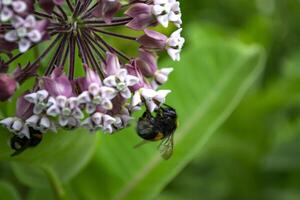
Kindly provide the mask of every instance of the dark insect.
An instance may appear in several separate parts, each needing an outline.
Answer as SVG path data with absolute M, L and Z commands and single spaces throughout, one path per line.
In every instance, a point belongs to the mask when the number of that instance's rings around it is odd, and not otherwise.
M 29 128 L 30 135 L 30 139 L 29 139 L 26 137 L 21 138 L 17 136 L 13 136 L 10 141 L 10 145 L 13 150 L 14 148 L 15 152 L 10 156 L 14 156 L 18 155 L 28 148 L 37 146 L 41 141 L 42 139 L 42 133 L 31 128 Z
M 177 114 L 174 108 L 173 108 L 165 104 L 155 111 L 156 115 L 154 117 L 148 110 L 143 113 L 142 117 L 139 118 L 137 126 L 137 131 L 138 135 L 146 141 L 156 141 L 163 140 L 159 146 L 160 151 L 161 155 L 164 159 L 169 159 L 173 152 L 173 136 L 175 131 L 177 127 Z

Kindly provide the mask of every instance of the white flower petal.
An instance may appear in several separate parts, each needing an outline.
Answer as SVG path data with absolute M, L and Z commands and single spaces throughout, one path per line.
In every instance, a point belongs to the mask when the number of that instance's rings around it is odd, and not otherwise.
M 112 75 L 113 76 L 110 76 L 105 79 L 104 79 L 103 83 L 107 86 L 111 87 L 115 87 L 117 85 L 116 81 L 116 77 Z
M 106 98 L 111 100 L 112 99 L 117 95 L 117 91 L 113 88 L 109 87 L 102 86 L 104 87 L 101 87 L 100 91 L 101 95 L 102 98 Z
M 31 42 L 29 40 L 25 39 L 21 39 L 18 43 L 18 46 L 21 53 L 23 53 L 27 51 L 30 47 L 31 46 Z
M 5 22 L 11 19 L 13 15 L 13 11 L 5 6 L 0 13 L 0 21 Z
M 100 86 L 98 84 L 94 83 L 93 83 L 88 87 L 90 88 L 88 88 L 90 93 L 94 96 L 97 96 L 99 94 L 100 90 Z
M 45 129 L 49 129 L 51 125 L 51 124 L 50 120 L 46 117 L 44 117 L 46 116 L 42 117 L 40 122 L 40 126 Z
M 131 90 L 130 92 L 129 88 L 125 87 L 127 88 L 125 88 L 120 92 L 122 93 L 120 93 L 123 98 L 128 99 L 131 97 Z
M 36 43 L 42 40 L 42 33 L 41 35 L 40 31 L 36 30 L 34 30 L 30 31 L 27 35 L 27 36 L 31 41 Z
M 47 115 L 50 116 L 55 117 L 59 115 L 61 113 L 59 107 L 55 105 L 51 106 L 47 111 Z
M 94 114 L 91 118 L 93 122 L 97 125 L 101 125 L 102 123 L 103 114 L 98 112 Z
M 154 98 L 157 94 L 155 90 L 143 88 L 142 87 L 141 92 L 142 97 L 144 97 L 146 99 L 150 99 Z
M 150 101 L 149 99 L 147 102 L 146 100 L 146 105 L 149 111 L 152 112 L 157 108 L 157 106 L 152 100 Z
M 88 103 L 86 106 L 86 111 L 89 115 L 90 114 L 96 111 L 96 105 L 92 104 L 93 103 Z
M 80 104 L 83 104 L 91 101 L 91 99 L 88 91 L 86 91 L 82 92 L 78 97 L 78 100 Z
M 29 126 L 34 128 L 37 127 L 37 124 L 39 120 L 40 119 L 38 115 L 33 115 L 26 120 L 26 124 L 30 125 Z
M 132 106 L 134 107 L 138 105 L 142 102 L 141 97 L 140 91 L 136 91 L 133 96 L 132 100 L 131 105 Z
M 63 127 L 66 127 L 64 126 L 68 125 L 68 118 L 67 117 L 59 116 L 59 125 Z
M 111 101 L 108 99 L 103 99 L 102 103 L 101 104 L 102 108 L 106 109 L 104 110 L 109 110 L 113 109 L 113 105 Z
M 28 127 L 26 126 L 25 125 L 18 135 L 28 137 L 26 138 L 30 139 L 30 132 Z
M 17 31 L 16 30 L 12 30 L 8 32 L 4 35 L 4 39 L 9 42 L 13 42 L 17 41 L 18 37 L 17 35 Z
M 67 101 L 67 97 L 60 95 L 61 96 L 57 96 L 56 101 L 58 106 L 62 108 L 66 107 Z
M 126 79 L 125 81 L 127 86 L 132 86 L 138 83 L 139 82 L 139 78 L 135 76 L 129 75 L 128 76 L 127 74 Z
M 161 103 L 164 103 L 167 95 L 172 91 L 170 90 L 160 90 L 156 92 L 158 93 L 157 94 L 154 99 Z
M 15 12 L 20 13 L 24 12 L 27 8 L 27 6 L 25 2 L 21 1 L 13 1 L 12 4 L 12 6 Z
M 24 125 L 20 120 L 15 120 L 17 121 L 14 121 L 12 125 L 12 129 L 15 131 L 17 131 L 17 132 L 22 130 Z
M 38 102 L 37 93 L 31 93 L 24 96 L 25 101 L 26 100 L 29 102 L 34 104 Z
M 14 118 L 10 117 L 8 118 L 6 118 L 0 121 L 0 124 L 6 127 L 11 127 L 12 123 L 14 122 Z

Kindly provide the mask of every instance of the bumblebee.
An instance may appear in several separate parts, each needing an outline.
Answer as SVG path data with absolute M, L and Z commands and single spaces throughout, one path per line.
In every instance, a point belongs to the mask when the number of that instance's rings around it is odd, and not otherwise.
M 17 136 L 16 135 L 11 138 L 10 143 L 11 148 L 15 150 L 15 152 L 10 156 L 14 156 L 18 155 L 28 148 L 37 146 L 41 141 L 42 139 L 42 133 L 33 129 L 34 128 L 29 128 L 30 135 L 30 139 L 26 137 L 21 138 Z
M 137 131 L 138 135 L 146 141 L 158 141 L 162 140 L 161 144 L 159 145 L 159 149 L 162 157 L 165 159 L 169 159 L 173 152 L 173 137 L 174 133 L 177 128 L 177 114 L 175 109 L 165 104 L 155 111 L 155 115 L 152 115 L 148 110 L 143 113 L 142 117 L 139 118 L 137 125 Z

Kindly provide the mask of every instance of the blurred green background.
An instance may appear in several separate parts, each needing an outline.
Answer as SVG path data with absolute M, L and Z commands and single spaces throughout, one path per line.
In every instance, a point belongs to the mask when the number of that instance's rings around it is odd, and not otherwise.
M 41 146 L 26 152 L 18 158 L 10 158 L 7 143 L 8 133 L 1 134 L 0 162 L 0 199 L 56 199 L 119 200 L 123 199 L 136 200 L 152 199 L 165 200 L 201 199 L 212 200 L 300 200 L 300 86 L 300 0 L 181 0 L 184 25 L 183 33 L 187 41 L 182 54 L 182 61 L 178 63 L 170 62 L 165 54 L 160 60 L 160 67 L 174 66 L 175 70 L 171 76 L 169 82 L 165 87 L 174 90 L 167 102 L 178 110 L 180 126 L 175 135 L 175 147 L 173 157 L 167 161 L 161 160 L 156 143 L 147 145 L 138 149 L 132 147 L 140 141 L 135 133 L 134 126 L 112 136 L 99 134 L 95 135 L 84 134 L 80 131 L 71 134 L 63 132 L 56 135 L 47 135 Z M 14 112 L 14 107 L 2 104 L 0 116 L 5 116 Z M 128 46 L 115 42 L 120 48 L 127 50 Z M 173 28 L 165 32 L 170 35 Z

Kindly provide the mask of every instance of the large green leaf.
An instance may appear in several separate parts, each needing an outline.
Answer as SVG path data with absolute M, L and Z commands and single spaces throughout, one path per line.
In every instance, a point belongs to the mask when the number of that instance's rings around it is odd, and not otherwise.
M 156 196 L 171 179 L 175 176 L 198 154 L 210 137 L 232 112 L 249 88 L 259 76 L 264 67 L 264 52 L 257 46 L 244 45 L 237 41 L 217 34 L 213 31 L 196 28 L 187 30 L 189 42 L 183 55 L 181 62 L 177 63 L 164 62 L 161 66 L 172 66 L 176 69 L 169 82 L 168 88 L 172 88 L 173 92 L 167 102 L 178 110 L 180 126 L 175 135 L 175 147 L 173 156 L 169 161 L 162 160 L 156 148 L 158 144 L 154 142 L 134 150 L 133 146 L 140 141 L 133 127 L 111 137 L 103 137 L 98 152 L 89 167 L 73 181 L 73 186 L 78 195 L 83 199 L 150 199 Z
M 96 148 L 98 139 L 97 135 L 88 134 L 85 130 L 69 131 L 60 131 L 59 133 L 55 134 L 50 133 L 45 135 L 40 145 L 34 148 L 29 149 L 17 156 L 13 157 L 9 156 L 12 152 L 7 143 L 11 134 L 4 129 L 0 127 L 0 151 L 0 156 L 2 161 L 11 162 L 14 172 L 21 182 L 27 185 L 35 187 L 45 187 L 49 186 L 48 178 L 43 167 L 51 168 L 57 175 L 61 181 L 67 181 L 73 177 L 85 166 L 92 156 Z
M 0 182 L 0 189 L 1 199 L 10 200 L 19 200 L 21 199 L 18 192 L 9 182 L 1 181 Z

